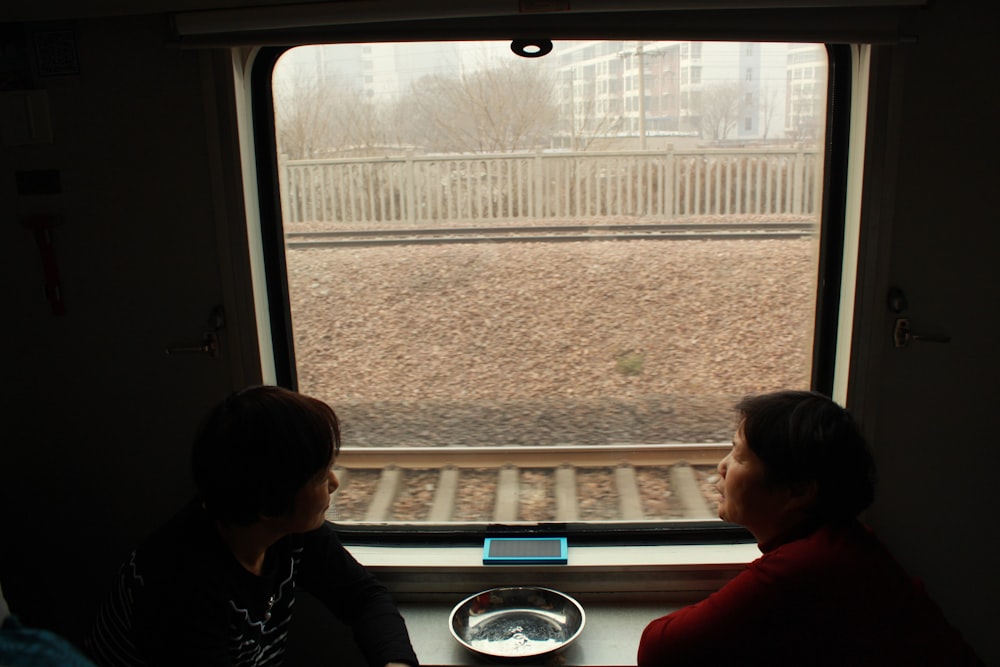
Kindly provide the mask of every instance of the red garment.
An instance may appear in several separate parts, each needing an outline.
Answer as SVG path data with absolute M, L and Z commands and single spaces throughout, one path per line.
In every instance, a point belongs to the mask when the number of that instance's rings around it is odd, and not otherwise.
M 804 536 L 762 546 L 763 555 L 721 589 L 704 600 L 652 621 L 644 630 L 638 649 L 638 667 L 749 665 L 874 665 L 938 665 L 952 667 L 983 664 L 946 619 L 918 582 L 908 576 L 877 538 L 858 521 L 842 525 L 825 525 Z

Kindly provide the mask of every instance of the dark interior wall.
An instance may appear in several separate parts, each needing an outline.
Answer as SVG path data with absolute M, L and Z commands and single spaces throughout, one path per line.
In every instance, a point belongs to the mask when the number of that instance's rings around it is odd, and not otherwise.
M 233 246 L 218 243 L 241 202 L 218 194 L 236 191 L 236 176 L 225 168 L 236 152 L 217 74 L 204 54 L 166 46 L 166 22 L 154 16 L 80 21 L 77 27 L 80 75 L 44 81 L 52 114 L 53 143 L 34 146 L 4 146 L 0 156 L 0 187 L 6 222 L 0 226 L 0 297 L 5 308 L 2 339 L 8 376 L 3 384 L 0 448 L 0 577 L 12 606 L 26 620 L 78 638 L 120 557 L 192 492 L 187 472 L 187 443 L 204 411 L 245 377 L 238 358 L 253 357 L 245 318 L 230 317 L 220 358 L 162 356 L 163 346 L 198 343 L 211 307 L 246 291 L 247 271 L 219 263 Z M 998 581 L 987 546 L 996 502 L 988 482 L 998 463 L 993 414 L 999 370 L 992 332 L 998 328 L 997 221 L 994 204 L 996 87 L 989 75 L 996 33 L 975 0 L 949 0 L 921 9 L 914 27 L 918 40 L 894 49 L 876 86 L 887 102 L 873 129 L 882 145 L 869 166 L 879 171 L 878 187 L 866 193 L 866 210 L 879 224 L 866 238 L 859 295 L 862 301 L 851 394 L 877 447 L 883 486 L 869 519 L 905 564 L 924 579 L 929 589 L 988 662 L 1000 663 L 1000 644 L 993 630 Z M 56 318 L 42 294 L 42 268 L 33 235 L 20 225 L 22 216 L 53 212 L 65 218 L 53 235 L 68 312 Z M 915 330 L 952 335 L 950 345 L 921 344 L 897 351 L 889 343 L 893 317 L 883 305 L 889 283 L 906 289 Z M 57 168 L 63 185 L 60 195 L 19 196 L 14 189 L 15 171 Z
M 77 24 L 79 74 L 39 80 L 48 91 L 53 140 L 49 144 L 4 147 L 0 161 L 5 223 L 0 226 L 4 365 L 2 459 L 0 463 L 0 553 L 11 566 L 0 573 L 7 598 L 24 619 L 76 637 L 109 580 L 114 565 L 140 537 L 193 493 L 187 468 L 187 444 L 203 411 L 231 389 L 229 356 L 210 359 L 202 355 L 164 356 L 164 346 L 199 344 L 212 306 L 223 301 L 210 164 L 210 146 L 200 53 L 164 47 L 166 23 L 160 18 L 86 20 Z M 65 316 L 54 316 L 43 293 L 42 263 L 33 234 L 22 226 L 22 218 L 42 214 L 63 217 L 52 233 L 65 302 Z M 15 171 L 58 169 L 62 192 L 54 195 L 17 195 Z
M 860 367 L 861 381 L 851 396 L 864 410 L 866 426 L 873 438 L 881 476 L 880 493 L 868 520 L 911 572 L 923 578 L 928 589 L 990 665 L 1000 663 L 994 602 L 1000 595 L 995 555 L 988 546 L 996 508 L 995 475 L 1000 459 L 994 436 L 1000 362 L 994 339 L 1000 313 L 996 248 L 1000 247 L 1000 221 L 992 200 L 999 174 L 996 160 L 1000 147 L 994 126 L 998 108 L 998 87 L 985 75 L 996 57 L 997 26 L 980 13 L 982 5 L 969 0 L 933 3 L 916 15 L 917 43 L 897 47 L 891 80 L 881 83 L 892 105 L 886 126 L 877 130 L 890 145 L 889 168 L 878 190 L 866 195 L 885 224 L 877 243 L 888 251 L 867 266 L 866 291 L 872 302 L 867 337 L 856 343 L 872 364 Z M 909 301 L 906 312 L 916 333 L 950 335 L 949 344 L 917 342 L 904 349 L 892 348 L 891 334 L 896 316 L 884 304 L 889 285 L 903 289 Z

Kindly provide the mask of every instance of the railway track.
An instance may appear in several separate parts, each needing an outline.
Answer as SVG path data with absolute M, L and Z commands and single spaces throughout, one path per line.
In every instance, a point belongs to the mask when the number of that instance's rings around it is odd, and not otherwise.
M 341 451 L 336 471 L 341 484 L 328 513 L 329 520 L 341 523 L 399 523 L 592 521 L 701 520 L 716 518 L 714 491 L 715 466 L 730 448 L 729 444 L 643 445 L 576 447 L 362 448 Z
M 286 246 L 291 249 L 335 247 L 359 247 L 488 243 L 611 241 L 633 240 L 780 239 L 807 237 L 815 234 L 815 225 L 810 222 L 757 222 L 747 223 L 601 225 L 443 228 L 376 230 L 286 232 Z

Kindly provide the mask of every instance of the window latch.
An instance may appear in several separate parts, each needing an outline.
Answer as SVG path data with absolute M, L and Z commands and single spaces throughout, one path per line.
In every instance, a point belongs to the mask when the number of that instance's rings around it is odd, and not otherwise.
M 174 347 L 168 347 L 163 350 L 166 356 L 189 353 L 203 353 L 213 358 L 217 357 L 219 353 L 219 340 L 218 335 L 214 332 L 209 331 L 204 333 L 203 339 L 201 345 Z
M 204 332 L 201 344 L 197 345 L 174 347 L 168 347 L 164 349 L 164 355 L 169 356 L 191 353 L 201 353 L 206 354 L 211 358 L 219 357 L 220 343 L 218 332 L 225 327 L 225 317 L 223 307 L 219 305 L 213 308 L 209 316 L 208 325 L 211 329 Z
M 893 334 L 893 339 L 894 347 L 899 348 L 907 347 L 911 342 L 916 341 L 943 343 L 950 343 L 950 336 L 938 335 L 917 334 L 912 331 L 909 318 L 896 318 Z

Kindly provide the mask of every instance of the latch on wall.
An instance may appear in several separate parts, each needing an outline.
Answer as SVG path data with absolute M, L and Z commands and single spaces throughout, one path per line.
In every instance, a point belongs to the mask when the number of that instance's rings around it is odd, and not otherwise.
M 203 334 L 201 345 L 174 347 L 168 347 L 164 349 L 164 354 L 168 356 L 191 353 L 203 353 L 212 358 L 218 357 L 220 346 L 218 333 L 225 325 L 225 318 L 223 306 L 217 305 L 211 311 L 208 320 L 208 329 Z
M 893 331 L 893 341 L 894 347 L 899 348 L 907 347 L 912 341 L 918 341 L 944 343 L 950 342 L 950 336 L 941 335 L 917 334 L 912 331 L 910 319 L 905 317 L 898 317 L 895 321 Z M 908 302 L 902 290 L 896 287 L 891 287 L 889 293 L 887 301 L 889 309 L 896 314 L 901 314 L 908 307 Z
M 950 336 L 937 335 L 917 334 L 912 332 L 910 326 L 910 320 L 907 318 L 897 318 L 894 325 L 893 338 L 894 346 L 898 348 L 905 347 L 912 341 L 917 341 L 946 343 L 950 342 Z

